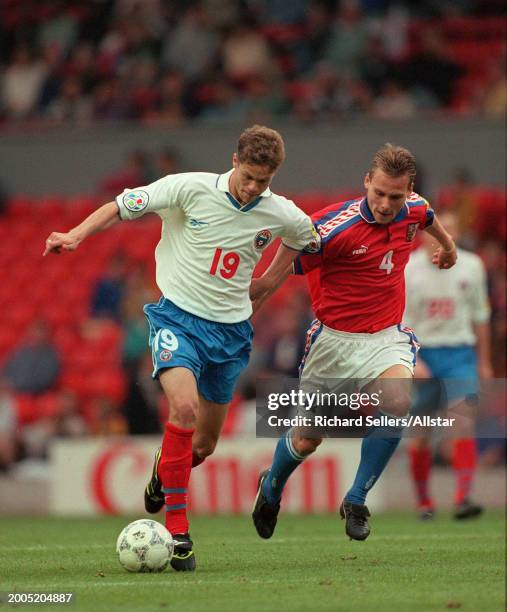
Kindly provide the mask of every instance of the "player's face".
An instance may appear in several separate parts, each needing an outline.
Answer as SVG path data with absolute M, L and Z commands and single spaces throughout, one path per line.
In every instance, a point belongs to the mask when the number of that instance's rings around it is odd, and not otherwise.
M 275 172 L 267 166 L 259 166 L 239 161 L 236 154 L 234 154 L 233 161 L 234 171 L 231 176 L 229 186 L 232 195 L 242 204 L 247 204 L 253 200 L 266 190 L 269 186 L 274 176 Z
M 404 205 L 405 201 L 412 191 L 412 186 L 408 174 L 395 178 L 389 176 L 379 169 L 375 169 L 372 176 L 367 174 L 364 181 L 364 185 L 367 191 L 367 198 L 369 207 L 377 223 L 386 224 L 392 222 Z

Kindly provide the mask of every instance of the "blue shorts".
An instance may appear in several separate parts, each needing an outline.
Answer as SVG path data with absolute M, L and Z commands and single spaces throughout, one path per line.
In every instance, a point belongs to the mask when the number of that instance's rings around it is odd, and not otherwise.
M 150 330 L 149 344 L 151 348 L 154 367 L 153 378 L 157 378 L 161 370 L 174 367 L 184 367 L 192 371 L 196 379 L 199 392 L 206 400 L 216 403 L 226 404 L 231 401 L 235 384 L 241 372 L 248 364 L 252 343 L 253 329 L 249 320 L 232 324 L 209 321 L 184 311 L 163 296 L 157 304 L 148 304 L 143 307 L 148 321 Z
M 475 348 L 468 346 L 454 347 L 421 348 L 419 352 L 420 357 L 428 367 L 434 379 L 417 381 L 418 397 L 414 411 L 419 412 L 422 407 L 437 409 L 441 408 L 456 400 L 477 394 L 479 390 L 479 383 L 477 369 L 477 360 Z

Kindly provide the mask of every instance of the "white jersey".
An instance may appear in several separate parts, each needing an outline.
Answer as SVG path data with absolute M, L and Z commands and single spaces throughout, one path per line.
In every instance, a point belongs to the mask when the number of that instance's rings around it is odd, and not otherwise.
M 424 249 L 420 248 L 412 254 L 405 271 L 406 285 L 406 307 L 403 322 L 414 329 L 423 348 L 469 346 L 477 344 L 472 324 L 488 322 L 490 315 L 490 307 L 488 302 L 485 270 L 481 259 L 473 253 L 458 248 L 457 264 L 448 270 L 442 270 L 433 265 Z
M 284 245 L 298 251 L 313 243 L 318 240 L 310 219 L 292 201 L 272 193 L 268 187 L 255 201 L 241 207 L 229 192 L 229 178 L 233 170 L 221 175 L 199 172 L 169 175 L 149 185 L 126 190 L 116 198 L 121 219 L 136 219 L 149 212 L 155 212 L 163 219 L 161 239 L 156 248 L 156 281 L 163 295 L 183 310 L 208 320 L 226 323 L 235 323 L 248 319 L 252 313 L 249 290 L 253 270 L 266 246 L 276 237 L 281 237 Z

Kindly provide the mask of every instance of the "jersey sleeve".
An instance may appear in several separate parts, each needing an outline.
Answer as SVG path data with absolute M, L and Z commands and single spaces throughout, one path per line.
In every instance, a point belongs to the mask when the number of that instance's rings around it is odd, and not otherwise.
M 116 201 L 119 211 L 120 218 L 123 220 L 132 220 L 140 217 L 149 212 L 161 212 L 181 205 L 184 197 L 185 174 L 176 174 L 164 177 L 148 185 L 132 189 L 125 189 L 124 192 L 116 197 Z
M 283 245 L 293 250 L 302 251 L 309 253 L 316 253 L 320 251 L 320 237 L 310 218 L 291 201 L 289 211 L 285 224 L 285 230 L 281 237 Z
M 422 220 L 420 224 L 420 229 L 425 229 L 433 224 L 434 216 L 434 211 L 426 199 L 422 198 L 423 203 L 421 207 Z
M 473 275 L 474 275 L 470 303 L 472 319 L 474 323 L 485 323 L 489 321 L 491 313 L 487 290 L 487 283 L 486 274 L 483 263 L 480 259 L 477 259 L 477 265 L 474 266 Z
M 294 274 L 299 275 L 304 275 L 320 267 L 322 262 L 322 257 L 321 253 L 308 253 L 302 252 L 295 260 L 293 264 L 293 270 Z

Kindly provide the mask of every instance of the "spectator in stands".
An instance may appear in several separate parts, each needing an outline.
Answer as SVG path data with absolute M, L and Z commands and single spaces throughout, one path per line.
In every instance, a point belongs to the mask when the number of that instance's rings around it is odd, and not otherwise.
M 133 435 L 146 435 L 162 432 L 161 420 L 159 416 L 159 406 L 161 398 L 160 388 L 151 377 L 153 367 L 150 353 L 145 347 L 142 358 L 137 359 L 134 366 L 130 367 L 128 379 L 127 395 L 122 407 L 122 412 L 127 424 L 129 433 Z
M 98 84 L 94 91 L 93 100 L 93 118 L 97 121 L 107 121 L 114 122 L 129 119 L 132 115 L 132 111 L 129 98 L 125 94 L 126 84 L 114 75 L 113 77 L 101 80 Z
M 274 70 L 274 64 L 270 46 L 255 27 L 246 21 L 234 27 L 226 36 L 223 43 L 221 53 L 221 61 L 225 77 L 240 86 L 245 84 L 252 75 L 271 75 Z
M 270 375 L 282 375 L 294 378 L 298 378 L 299 365 L 304 352 L 304 348 L 306 340 L 306 336 L 305 332 L 309 327 L 311 320 L 311 312 L 308 308 L 302 317 L 297 308 L 288 307 L 278 312 L 274 322 L 276 332 L 275 336 L 267 348 L 266 354 L 267 358 L 265 368 Z
M 67 438 L 84 436 L 89 432 L 85 421 L 81 415 L 79 409 L 79 404 L 78 399 L 75 393 L 67 389 L 63 389 L 60 393 L 58 399 L 58 405 L 56 415 L 51 419 L 54 427 L 52 435 Z
M 110 398 L 103 396 L 97 396 L 92 399 L 89 409 L 90 430 L 93 435 L 103 435 L 107 436 L 116 435 L 124 435 L 128 433 L 128 427 L 125 419 L 118 404 Z
M 167 70 L 161 77 L 157 84 L 157 90 L 158 98 L 153 106 L 145 111 L 142 118 L 144 122 L 153 124 L 161 124 L 165 126 L 177 127 L 185 123 L 187 117 L 191 115 L 194 111 L 190 95 L 183 74 L 175 70 Z
M 339 12 L 330 37 L 325 54 L 325 58 L 335 66 L 336 70 L 341 73 L 345 72 L 348 75 L 356 76 L 359 71 L 359 65 L 360 59 L 364 54 L 368 41 L 369 33 L 366 21 L 362 18 L 360 4 L 355 0 L 345 0 L 340 6 Z
M 81 81 L 75 77 L 69 77 L 63 81 L 60 94 L 50 105 L 47 111 L 47 116 L 59 122 L 65 122 L 71 124 L 82 124 L 87 122 L 91 119 L 92 113 L 92 107 L 91 102 L 88 97 L 84 95 Z
M 92 292 L 91 306 L 90 311 L 92 317 L 101 318 L 108 318 L 117 321 L 121 321 L 121 304 L 124 292 L 126 268 L 126 264 L 123 254 L 118 254 L 111 259 L 106 269 L 105 273 L 97 282 Z
M 386 47 L 384 41 L 381 36 L 372 36 L 368 38 L 363 54 L 359 57 L 358 64 L 359 73 L 361 78 L 370 89 L 375 96 L 380 95 L 386 81 L 390 78 L 392 78 L 395 71 L 393 64 L 388 56 Z
M 199 3 L 194 3 L 189 6 L 186 11 L 166 38 L 162 58 L 164 65 L 170 69 L 180 72 L 187 78 L 191 80 L 201 79 L 216 63 L 219 45 L 219 38 L 217 32 L 210 27 L 210 18 L 204 6 Z
M 49 327 L 45 320 L 39 319 L 29 327 L 26 337 L 8 358 L 3 373 L 15 391 L 25 393 L 37 394 L 52 389 L 55 385 L 59 377 L 61 365 L 60 357 L 56 348 L 51 340 Z
M 7 470 L 15 462 L 18 442 L 17 425 L 17 419 L 14 401 L 7 380 L 0 378 L 0 472 Z
M 488 78 L 487 82 L 481 88 L 483 92 L 482 103 L 482 110 L 487 117 L 494 118 L 505 119 L 507 108 L 507 81 L 505 69 L 505 58 L 498 62 L 494 62 L 490 67 Z
M 127 186 L 134 185 L 142 185 L 149 184 L 153 178 L 153 173 L 149 162 L 149 158 L 146 152 L 140 149 L 135 149 L 128 154 L 122 166 L 105 176 L 101 181 L 99 185 L 99 191 L 106 197 L 112 197 Z
M 383 85 L 379 97 L 376 98 L 373 107 L 373 113 L 377 118 L 392 120 L 406 120 L 414 117 L 416 110 L 416 106 L 408 91 L 397 81 L 393 79 L 389 79 Z
M 180 172 L 181 161 L 179 152 L 175 148 L 165 147 L 157 154 L 155 162 L 156 166 L 156 178 L 157 178 Z
M 438 198 L 438 206 L 454 214 L 457 220 L 458 230 L 461 242 L 466 248 L 473 248 L 475 242 L 474 231 L 475 223 L 479 207 L 479 203 L 478 192 L 472 172 L 467 167 L 459 167 L 454 170 L 450 183 L 440 191 Z
M 47 68 L 41 59 L 35 56 L 31 49 L 25 44 L 21 44 L 14 50 L 12 59 L 5 71 L 3 78 L 2 95 L 3 103 L 8 117 L 15 119 L 29 118 L 35 113 L 42 86 L 47 73 Z
M 424 31 L 421 37 L 421 49 L 410 61 L 407 72 L 408 83 L 418 84 L 435 97 L 441 106 L 446 107 L 450 104 L 457 80 L 464 74 L 464 70 L 451 57 L 445 39 L 440 31 L 433 29 Z

